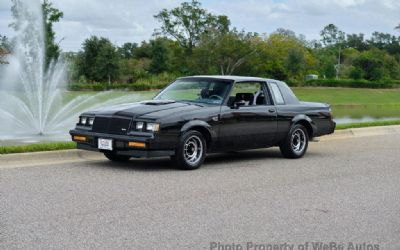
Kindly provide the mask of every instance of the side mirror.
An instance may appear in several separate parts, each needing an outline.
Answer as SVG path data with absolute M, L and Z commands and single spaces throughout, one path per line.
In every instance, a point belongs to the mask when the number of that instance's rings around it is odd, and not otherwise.
M 239 109 L 239 107 L 244 106 L 246 105 L 246 101 L 242 100 L 238 100 L 240 101 L 235 101 L 233 107 L 235 109 Z

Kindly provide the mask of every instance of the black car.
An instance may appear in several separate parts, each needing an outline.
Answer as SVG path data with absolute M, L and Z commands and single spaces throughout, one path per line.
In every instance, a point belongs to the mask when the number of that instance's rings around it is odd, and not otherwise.
M 170 156 L 181 169 L 196 169 L 202 164 L 207 153 L 243 150 L 279 146 L 284 157 L 291 158 L 301 158 L 307 150 L 309 140 L 315 137 L 333 133 L 336 125 L 332 118 L 330 105 L 321 103 L 300 102 L 291 90 L 284 82 L 263 78 L 228 76 L 193 76 L 179 78 L 163 90 L 152 100 L 86 112 L 81 115 L 75 129 L 70 131 L 73 141 L 77 142 L 77 148 L 102 152 L 109 159 L 113 161 L 126 161 L 133 157 L 153 157 Z

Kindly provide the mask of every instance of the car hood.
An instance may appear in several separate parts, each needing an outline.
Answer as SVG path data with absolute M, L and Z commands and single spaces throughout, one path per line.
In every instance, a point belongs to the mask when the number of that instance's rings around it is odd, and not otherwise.
M 178 102 L 170 100 L 151 100 L 139 102 L 117 105 L 109 107 L 102 108 L 92 111 L 87 112 L 83 115 L 108 116 L 120 116 L 138 118 L 158 119 L 159 118 L 170 115 L 185 112 L 189 112 L 198 109 L 203 108 L 206 106 L 193 103 L 185 102 Z

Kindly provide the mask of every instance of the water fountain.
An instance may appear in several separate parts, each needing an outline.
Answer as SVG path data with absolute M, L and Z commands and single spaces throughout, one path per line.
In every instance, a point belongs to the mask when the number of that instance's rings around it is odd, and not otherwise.
M 0 142 L 9 140 L 21 142 L 30 142 L 68 139 L 68 130 L 73 127 L 77 119 L 78 114 L 86 109 L 95 107 L 99 105 L 99 97 L 105 93 L 94 95 L 82 95 L 67 101 L 65 95 L 65 86 L 66 66 L 62 59 L 51 62 L 49 67 L 45 70 L 45 37 L 41 6 L 41 2 L 37 0 L 23 0 L 17 1 L 16 10 L 18 14 L 16 32 L 14 39 L 14 47 L 12 55 L 8 57 L 9 64 L 0 66 L 0 117 L 1 121 L 0 132 Z M 134 101 L 141 98 L 136 94 L 117 99 L 107 100 L 107 104 Z

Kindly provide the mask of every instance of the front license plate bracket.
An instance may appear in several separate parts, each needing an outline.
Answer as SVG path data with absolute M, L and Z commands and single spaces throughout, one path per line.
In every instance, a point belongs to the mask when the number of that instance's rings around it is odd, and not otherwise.
M 113 141 L 114 140 L 110 139 L 99 138 L 98 141 L 98 147 L 99 149 L 112 151 L 113 149 Z

